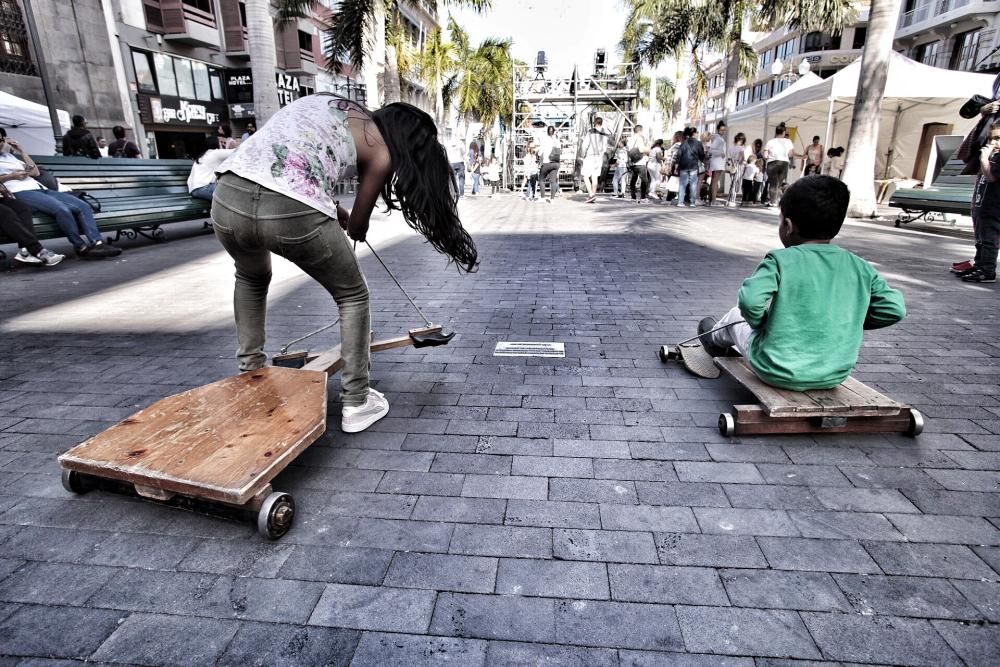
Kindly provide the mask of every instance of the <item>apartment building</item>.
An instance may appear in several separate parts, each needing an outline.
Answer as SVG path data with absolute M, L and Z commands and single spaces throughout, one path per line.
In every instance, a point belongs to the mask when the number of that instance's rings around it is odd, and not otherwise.
M 1000 44 L 998 29 L 1000 21 L 1000 1 L 966 0 L 904 0 L 894 40 L 894 48 L 910 58 L 929 65 L 953 70 L 994 72 L 1000 69 L 1000 55 L 995 51 Z

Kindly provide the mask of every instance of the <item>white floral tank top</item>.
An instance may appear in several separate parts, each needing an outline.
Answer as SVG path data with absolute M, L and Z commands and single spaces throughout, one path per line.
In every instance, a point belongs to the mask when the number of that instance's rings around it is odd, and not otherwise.
M 347 119 L 352 103 L 336 96 L 316 94 L 300 98 L 282 108 L 251 136 L 247 138 L 219 168 L 218 173 L 232 172 L 271 190 L 286 195 L 336 219 L 336 184 L 339 179 L 356 174 L 356 149 Z

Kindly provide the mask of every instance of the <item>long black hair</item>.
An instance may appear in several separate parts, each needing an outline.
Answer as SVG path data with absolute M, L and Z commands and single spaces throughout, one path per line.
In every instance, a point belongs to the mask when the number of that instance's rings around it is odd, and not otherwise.
M 475 272 L 478 266 L 478 255 L 474 241 L 462 225 L 457 210 L 458 191 L 455 176 L 444 147 L 439 141 L 435 123 L 427 113 L 407 103 L 398 102 L 386 105 L 372 112 L 371 117 L 385 141 L 392 159 L 393 173 L 382 189 L 382 199 L 390 210 L 398 208 L 409 226 L 422 234 L 434 248 L 448 257 L 467 272 Z

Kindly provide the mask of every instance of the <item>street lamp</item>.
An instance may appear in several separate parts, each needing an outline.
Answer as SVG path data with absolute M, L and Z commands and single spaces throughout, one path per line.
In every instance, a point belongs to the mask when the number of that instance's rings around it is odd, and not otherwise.
M 789 67 L 789 71 L 785 72 L 785 65 L 779 57 L 772 65 L 771 72 L 774 77 L 792 82 L 805 75 L 810 71 L 811 67 L 810 62 L 804 57 L 800 62 L 797 69 L 797 76 Z

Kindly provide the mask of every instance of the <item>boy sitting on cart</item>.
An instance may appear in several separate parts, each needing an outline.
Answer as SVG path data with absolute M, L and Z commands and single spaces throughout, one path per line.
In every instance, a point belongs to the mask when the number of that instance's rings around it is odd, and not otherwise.
M 712 356 L 722 356 L 731 347 L 735 347 L 762 381 L 780 388 L 799 391 L 833 388 L 849 377 L 857 361 L 864 330 L 889 326 L 905 318 L 903 294 L 889 286 L 870 263 L 830 242 L 839 232 L 846 216 L 850 194 L 846 185 L 836 178 L 819 175 L 801 178 L 786 189 L 781 199 L 779 237 L 785 248 L 770 251 L 740 287 L 737 305 L 717 321 L 709 316 L 698 324 L 702 344 Z

